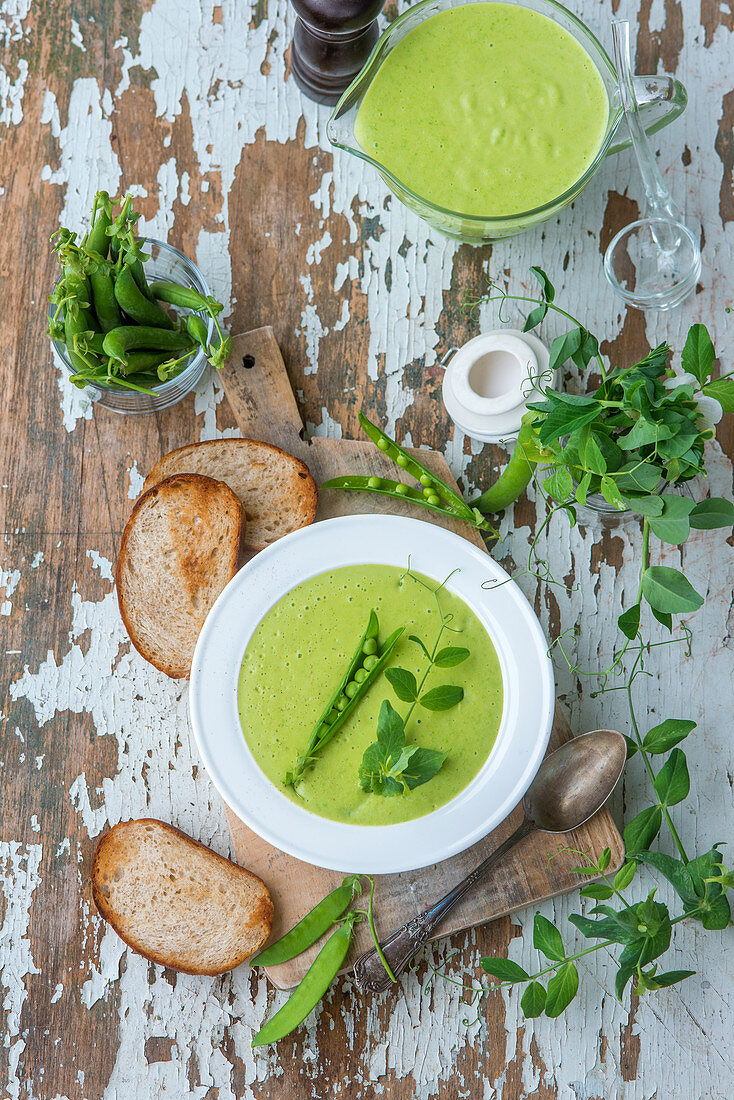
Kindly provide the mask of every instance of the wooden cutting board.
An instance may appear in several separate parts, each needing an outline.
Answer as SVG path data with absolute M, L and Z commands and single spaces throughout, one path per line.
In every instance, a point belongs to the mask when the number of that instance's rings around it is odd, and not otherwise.
M 352 472 L 398 477 L 401 473 L 372 443 L 315 437 L 309 444 L 302 439 L 303 427 L 279 347 L 270 328 L 261 328 L 235 338 L 232 358 L 219 374 L 233 412 L 244 436 L 275 444 L 305 460 L 318 484 L 336 475 Z M 468 929 L 515 910 L 579 887 L 579 877 L 569 872 L 580 860 L 562 848 L 570 847 L 598 855 L 606 847 L 611 848 L 611 872 L 621 866 L 624 856 L 623 842 L 606 808 L 584 826 L 563 838 L 536 833 L 508 855 L 490 881 L 467 897 L 449 916 L 440 930 L 441 937 Z M 311 866 L 277 850 L 258 837 L 226 807 L 237 860 L 264 879 L 272 894 L 275 907 L 274 937 L 278 938 L 342 880 L 342 874 Z M 378 935 L 384 937 L 456 884 L 510 834 L 522 818 L 519 806 L 501 826 L 471 849 L 427 869 L 376 878 L 375 910 Z M 417 508 L 389 498 L 327 491 L 321 495 L 316 521 L 344 514 L 386 512 L 416 516 Z M 268 969 L 268 976 L 278 988 L 287 989 L 298 983 L 318 950 L 319 943 L 296 960 Z M 445 519 L 426 510 L 420 518 L 445 526 L 484 549 L 482 537 L 467 525 Z M 442 454 L 420 450 L 420 460 L 447 483 L 456 484 Z M 549 751 L 573 736 L 561 706 L 557 703 Z M 368 928 L 359 924 L 348 965 L 371 944 Z

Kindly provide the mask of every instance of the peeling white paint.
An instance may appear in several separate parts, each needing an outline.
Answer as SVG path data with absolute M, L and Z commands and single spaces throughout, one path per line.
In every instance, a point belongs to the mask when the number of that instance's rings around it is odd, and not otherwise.
M 306 147 L 328 149 L 324 129 L 329 110 L 302 101 L 292 79 L 286 81 L 285 51 L 294 21 L 287 0 L 275 0 L 257 29 L 249 5 L 224 0 L 219 24 L 212 23 L 210 4 L 191 0 L 156 0 L 141 18 L 138 53 L 120 38 L 121 80 L 112 97 L 92 76 L 75 81 L 64 125 L 53 92 L 45 92 L 40 120 L 59 144 L 59 163 L 43 170 L 46 183 L 64 188 L 63 225 L 82 226 L 96 188 L 118 189 L 121 168 L 110 143 L 111 115 L 138 69 L 149 78 L 159 116 L 175 124 L 188 111 L 202 193 L 220 195 L 214 224 L 200 231 L 195 257 L 213 292 L 229 305 L 232 300 L 229 197 L 243 149 L 263 126 L 268 141 L 293 141 L 304 117 Z M 184 685 L 165 680 L 129 648 L 112 592 L 96 603 L 73 591 L 71 638 L 11 686 L 11 699 L 29 701 L 41 728 L 61 711 L 88 716 L 96 735 L 115 738 L 117 770 L 91 791 L 82 773 L 68 789 L 82 828 L 92 837 L 117 820 L 156 813 L 226 853 L 230 844 L 219 802 L 191 747 Z M 334 252 L 327 218 L 341 216 L 359 255 L 334 264 L 334 291 L 343 298 L 336 331 L 348 324 L 351 285 L 366 297 L 370 327 L 366 368 L 372 381 L 384 376 L 388 429 L 409 409 L 416 395 L 402 383 L 405 363 L 435 364 L 445 297 L 480 288 L 451 285 L 458 246 L 439 237 L 402 208 L 370 169 L 337 151 L 295 231 L 307 242 L 307 262 L 329 267 Z M 105 1097 L 172 1095 L 200 1100 L 211 1086 L 222 1100 L 234 1097 L 230 1056 L 221 1045 L 225 1031 L 244 1070 L 246 1092 L 283 1071 L 271 1053 L 253 1053 L 249 1040 L 267 1012 L 268 990 L 243 968 L 223 981 L 180 977 L 175 984 L 124 949 L 116 936 L 83 910 L 84 920 L 101 935 L 99 955 L 82 974 L 82 1003 L 90 1008 L 115 990 L 121 1045 Z M 705 716 L 689 750 L 695 795 L 679 813 L 682 836 L 699 850 L 732 833 L 731 805 L 722 802 L 722 776 L 734 769 L 734 751 L 727 734 L 730 704 L 720 687 L 733 679 L 727 608 L 734 583 L 734 555 L 717 534 L 698 533 L 684 552 L 688 575 L 712 593 L 695 624 L 694 656 L 687 661 L 675 650 L 659 651 L 654 679 L 639 683 L 641 713 Z M 624 1083 L 625 1100 L 678 1095 L 683 1078 L 692 1097 L 725 1097 L 734 1093 L 730 1048 L 734 963 L 726 936 L 684 929 L 677 932 L 671 965 L 698 968 L 705 977 L 641 1003 L 633 1026 L 643 1042 L 638 1081 Z M 346 1018 L 351 1078 L 343 1086 L 389 1095 L 386 1074 L 410 1078 L 421 1100 L 430 1098 L 455 1073 L 457 1095 L 500 1099 L 506 1074 L 478 1083 L 457 1071 L 461 1052 L 478 1034 L 461 1026 L 467 1011 L 458 988 L 437 979 L 429 990 L 405 976 L 386 1022 L 368 1005 L 369 1049 L 356 1046 L 353 1015 Z M 507 999 L 507 1061 L 518 1058 L 524 1094 L 553 1085 L 562 1099 L 620 1095 L 620 1033 L 630 1016 L 609 994 L 611 969 L 603 953 L 585 960 L 582 993 L 565 1020 L 522 1023 L 514 993 Z M 609 189 L 641 194 L 627 153 L 606 161 L 597 178 L 559 224 L 495 245 L 483 269 L 522 280 L 533 262 L 552 272 L 560 302 L 578 310 L 601 338 L 617 335 L 621 312 L 601 274 L 598 241 Z M 724 271 L 732 267 L 732 225 L 717 230 L 710 213 L 717 209 L 722 167 L 712 154 L 721 95 L 727 88 L 732 34 L 722 26 L 705 54 L 687 26 L 681 67 L 699 94 L 682 121 L 658 137 L 661 164 L 692 219 L 706 223 L 706 258 Z M 557 577 L 575 572 L 581 588 L 571 595 L 540 590 L 541 617 L 546 630 L 555 604 L 561 630 L 585 622 L 574 656 L 593 667 L 605 656 L 619 602 L 635 585 L 639 533 L 623 531 L 623 567 L 590 571 L 597 531 L 570 529 L 556 516 L 537 544 Z M 647 317 L 647 336 L 680 345 L 690 320 L 706 320 L 721 351 L 733 348 L 719 304 L 706 281 L 702 293 L 673 316 Z M 558 689 L 569 698 L 575 729 L 626 723 L 623 706 L 615 694 L 596 700 L 559 665 Z M 293 327 L 305 338 L 310 373 L 318 374 L 320 341 L 328 334 L 307 270 L 294 273 Z M 172 233 L 172 204 L 196 202 L 189 177 L 170 156 L 157 174 L 158 210 L 145 226 L 160 237 Z M 209 372 L 194 397 L 201 438 L 215 438 L 222 387 Z M 503 518 L 500 550 L 523 570 L 530 527 L 515 526 L 511 513 Z M 93 413 L 89 402 L 59 377 L 66 429 Z M 444 449 L 453 471 L 461 475 L 478 448 L 455 431 Z M 510 955 L 529 967 L 534 965 L 529 913 L 513 919 L 524 934 L 512 941 Z M 143 1045 L 162 1030 L 174 1041 L 172 1061 L 148 1067 Z M 30 2 L 4 3 L 0 33 L 19 38 Z M 731 495 L 731 465 L 712 447 L 710 490 Z M 632 762 L 624 784 L 628 812 L 649 797 L 641 770 Z M 608 42 L 608 12 L 583 0 L 582 17 Z M 343 429 L 323 406 L 320 425 L 307 425 L 312 433 L 340 439 Z M 576 897 L 545 904 L 542 912 L 562 919 L 580 904 Z M 304 1062 L 319 1065 L 316 1027 L 310 1021 Z M 143 480 L 131 455 L 128 496 L 137 497 Z M 30 908 L 32 890 L 15 869 L 11 881 Z M 113 573 L 93 547 L 88 555 L 107 581 Z M 677 560 L 677 549 L 654 547 L 659 562 Z M 655 0 L 650 28 L 663 26 L 663 4 Z M 684 176 L 679 157 L 685 143 L 694 159 Z M 186 1070 L 188 1057 L 194 1058 L 199 1083 L 191 1087 Z M 533 577 L 519 580 L 531 601 L 538 595 Z M 13 957 L 23 959 L 24 930 L 12 942 Z M 484 306 L 481 321 L 494 326 L 497 311 Z M 437 965 L 449 951 L 439 946 L 430 956 Z M 24 996 L 22 981 L 12 987 L 15 1004 Z M 542 335 L 549 342 L 558 329 L 549 321 Z M 604 1035 L 608 1047 L 600 1059 L 597 1037 Z M 62 839 L 56 855 L 70 852 L 69 839 Z
M 10 616 L 12 609 L 12 604 L 11 599 L 21 579 L 21 573 L 19 569 L 5 570 L 0 566 L 0 588 L 5 588 L 5 598 L 0 604 L 0 615 L 5 616 Z
M 20 1030 L 21 1011 L 28 995 L 25 978 L 39 973 L 32 956 L 28 935 L 33 893 L 40 882 L 39 870 L 42 853 L 42 845 L 24 846 L 14 841 L 0 841 L 0 886 L 4 901 L 4 913 L 0 935 L 0 985 L 4 991 L 3 1008 L 6 1013 L 4 1045 L 7 1051 L 7 1065 L 8 1079 L 5 1086 L 9 1100 L 19 1100 L 21 1094 L 18 1073 L 19 1061 L 26 1048 L 26 1041 Z

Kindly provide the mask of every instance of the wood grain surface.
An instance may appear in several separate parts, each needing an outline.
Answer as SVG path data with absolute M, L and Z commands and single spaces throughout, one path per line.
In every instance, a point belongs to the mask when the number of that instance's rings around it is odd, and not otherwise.
M 441 452 L 466 492 L 488 485 L 507 458 L 501 448 L 474 445 L 455 430 L 442 409 L 440 359 L 446 349 L 498 323 L 494 306 L 467 313 L 463 296 L 481 293 L 489 273 L 521 293 L 532 286 L 529 265 L 544 266 L 557 286 L 557 299 L 599 336 L 605 356 L 627 363 L 664 338 L 680 349 L 691 321 L 708 324 L 724 370 L 732 370 L 731 304 L 734 251 L 732 9 L 709 0 L 640 0 L 630 7 L 577 0 L 571 6 L 608 47 L 613 13 L 633 19 L 638 71 L 675 73 L 689 88 L 689 107 L 681 120 L 655 136 L 659 164 L 692 225 L 701 226 L 704 268 L 696 295 L 670 315 L 625 312 L 604 283 L 600 258 L 613 233 L 639 212 L 643 192 L 629 152 L 607 160 L 571 209 L 525 236 L 477 249 L 444 240 L 406 212 L 369 168 L 330 148 L 324 132 L 329 112 L 301 99 L 288 70 L 294 12 L 285 0 L 0 0 L 0 181 L 3 393 L 0 474 L 4 551 L 0 575 L 2 646 L 0 865 L 0 988 L 6 1027 L 0 1055 L 0 1096 L 21 1100 L 147 1100 L 164 1095 L 189 1100 L 356 1100 L 377 1094 L 396 1100 L 617 1100 L 727 1100 L 734 1092 L 731 1032 L 734 990 L 732 935 L 679 926 L 665 966 L 698 971 L 679 988 L 616 1002 L 610 960 L 604 950 L 582 961 L 580 995 L 562 1019 L 523 1021 L 515 994 L 491 993 L 477 1013 L 462 1002 L 482 955 L 501 953 L 535 970 L 530 912 L 505 917 L 431 950 L 455 983 L 433 980 L 427 967 L 402 979 L 397 995 L 364 1005 L 347 983 L 334 990 L 309 1025 L 277 1050 L 253 1053 L 249 1038 L 282 997 L 244 968 L 214 982 L 167 973 L 126 952 L 91 910 L 87 870 L 96 839 L 110 823 L 145 814 L 165 818 L 225 854 L 231 851 L 226 819 L 190 740 L 185 685 L 165 680 L 131 651 L 117 615 L 111 572 L 124 523 L 145 475 L 167 449 L 238 430 L 220 383 L 211 375 L 181 404 L 154 417 L 125 418 L 91 407 L 53 368 L 45 328 L 46 301 L 55 273 L 47 238 L 62 224 L 81 230 L 96 188 L 135 189 L 144 231 L 174 244 L 198 262 L 235 333 L 272 323 L 308 436 L 360 439 L 356 412 L 364 406 L 403 442 Z M 692 626 L 693 650 L 658 650 L 637 690 L 636 705 L 650 726 L 669 714 L 698 721 L 688 752 L 694 790 L 675 817 L 686 846 L 701 851 L 734 833 L 732 601 L 734 546 L 701 531 L 682 549 L 654 545 L 655 563 L 682 567 L 707 600 Z M 641 534 L 635 525 L 612 531 L 570 527 L 559 515 L 539 537 L 538 552 L 565 587 L 544 585 L 526 572 L 527 548 L 546 511 L 533 490 L 502 518 L 496 558 L 517 577 L 550 637 L 565 632 L 571 664 L 595 668 L 609 659 L 619 606 L 634 590 Z M 627 726 L 621 694 L 594 695 L 595 681 L 575 675 L 556 651 L 556 678 L 574 729 Z M 728 416 L 708 454 L 710 492 L 731 497 L 734 420 Z M 635 759 L 612 806 L 618 822 L 649 803 L 647 780 Z M 540 907 L 575 942 L 565 917 L 584 903 L 564 896 Z M 640 886 L 669 899 L 666 886 L 647 873 Z M 586 383 L 570 368 L 563 382 L 577 391 Z M 540 333 L 547 343 L 562 329 L 550 319 Z M 408 5 L 390 1 L 382 25 Z
M 301 441 L 302 427 L 295 402 L 288 399 L 289 380 L 272 328 L 266 327 L 235 337 L 231 359 L 219 375 L 243 436 L 288 447 L 308 464 L 318 483 L 348 472 L 399 477 L 400 471 L 372 443 L 314 438 L 309 444 Z M 579 879 L 570 870 L 579 863 L 578 851 L 596 859 L 609 846 L 611 874 L 623 863 L 624 845 L 606 807 L 583 827 L 562 837 L 537 833 L 509 853 L 496 873 L 479 889 L 469 894 L 447 917 L 436 940 L 465 931 L 529 905 L 577 888 Z M 273 939 L 281 936 L 342 881 L 343 874 L 308 865 L 275 849 L 245 825 L 228 806 L 226 810 L 237 860 L 265 880 L 275 901 Z M 519 805 L 501 826 L 470 849 L 433 866 L 408 873 L 375 877 L 375 907 L 379 933 L 384 937 L 453 888 L 507 838 L 523 818 Z M 317 521 L 355 512 L 355 501 L 365 513 L 416 514 L 416 509 L 395 500 L 363 494 L 357 497 L 328 490 L 320 493 Z M 323 944 L 319 942 L 294 960 L 267 969 L 268 978 L 280 989 L 290 989 L 300 981 Z M 467 525 L 427 512 L 419 512 L 485 550 L 481 534 Z M 573 735 L 561 705 L 557 703 L 549 746 L 550 752 Z M 457 485 L 442 454 L 420 450 L 420 460 L 439 478 Z M 368 927 L 357 924 L 345 971 L 372 943 Z

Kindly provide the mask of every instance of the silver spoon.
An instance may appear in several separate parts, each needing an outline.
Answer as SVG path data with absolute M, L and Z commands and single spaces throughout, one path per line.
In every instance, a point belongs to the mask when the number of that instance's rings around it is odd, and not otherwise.
M 430 908 L 406 923 L 380 945 L 394 974 L 399 975 L 433 934 L 449 911 L 478 883 L 488 875 L 506 853 L 527 836 L 536 831 L 563 833 L 576 829 L 596 813 L 609 798 L 621 775 L 626 759 L 626 742 L 621 734 L 613 730 L 596 730 L 573 739 L 546 757 L 522 801 L 524 819 L 513 834 L 459 884 Z M 382 992 L 393 984 L 374 947 L 357 959 L 353 973 L 359 992 Z

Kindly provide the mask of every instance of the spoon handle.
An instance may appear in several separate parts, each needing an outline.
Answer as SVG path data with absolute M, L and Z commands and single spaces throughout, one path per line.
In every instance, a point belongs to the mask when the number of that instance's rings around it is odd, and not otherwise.
M 509 838 L 505 841 L 448 893 L 431 907 L 407 922 L 382 943 L 381 948 L 395 977 L 402 972 L 419 949 L 423 947 L 447 914 L 474 886 L 488 874 L 509 850 L 535 830 L 536 826 L 525 817 L 522 822 Z M 362 955 L 355 964 L 353 972 L 355 983 L 360 992 L 380 992 L 390 987 L 392 982 L 374 946 Z
M 674 202 L 660 172 L 641 119 L 632 76 L 629 31 L 629 22 L 625 20 L 613 20 L 612 27 L 615 59 L 620 97 L 646 193 L 648 216 L 680 220 L 681 214 Z

